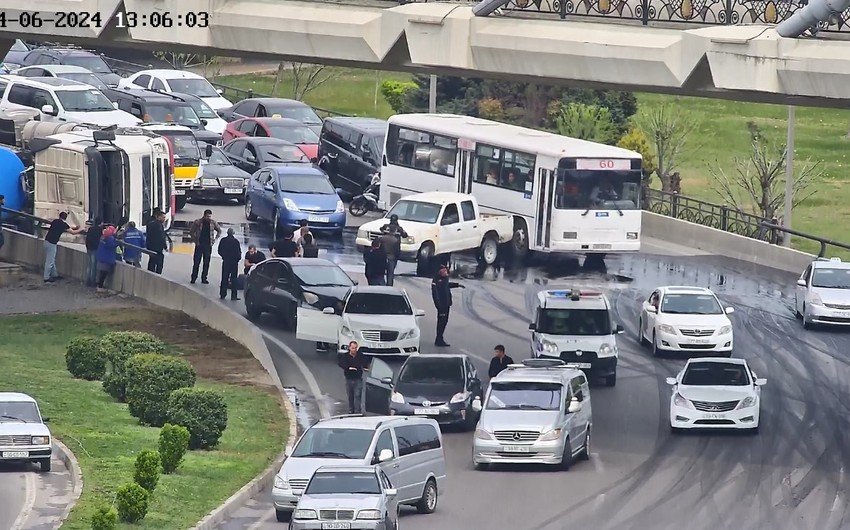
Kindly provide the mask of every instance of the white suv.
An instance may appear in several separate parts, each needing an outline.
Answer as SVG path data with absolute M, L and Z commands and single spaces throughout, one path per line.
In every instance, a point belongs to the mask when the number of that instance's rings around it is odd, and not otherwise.
M 49 472 L 51 468 L 52 442 L 51 434 L 45 423 L 48 419 L 41 416 L 37 403 L 33 398 L 25 394 L 9 392 L 0 392 L 0 461 L 30 461 L 39 463 L 42 472 Z
M 230 101 L 222 97 L 222 91 L 217 89 L 204 77 L 189 71 L 161 69 L 141 71 L 119 81 L 118 88 L 142 88 L 169 93 L 173 92 L 192 95 L 200 98 L 215 111 L 229 107 L 233 105 Z
M 116 109 L 113 103 L 99 90 L 89 85 L 68 79 L 51 77 L 39 78 L 31 78 L 12 75 L 1 75 L 0 80 L 0 111 L 23 109 L 35 109 L 41 112 L 41 121 L 60 121 L 107 126 L 132 127 L 142 122 L 128 113 Z
M 804 328 L 808 329 L 816 324 L 838 325 L 845 326 L 850 325 L 850 263 L 844 263 L 838 258 L 833 258 L 828 260 L 820 259 L 811 263 L 797 281 L 795 299 L 796 315 L 802 319 Z

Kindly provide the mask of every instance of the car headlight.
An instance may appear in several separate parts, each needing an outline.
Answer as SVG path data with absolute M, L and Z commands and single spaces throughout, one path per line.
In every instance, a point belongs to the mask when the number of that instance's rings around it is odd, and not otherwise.
M 216 179 L 204 178 L 205 179 L 201 179 L 201 185 L 204 186 L 216 186 L 218 185 L 218 181 Z
M 368 239 L 368 232 L 365 230 L 358 230 L 357 234 L 357 238 L 360 239 Z
M 464 402 L 468 395 L 468 393 L 464 391 L 465 392 L 461 392 L 454 394 L 450 401 L 452 403 L 459 403 Z
M 295 509 L 292 518 L 297 519 L 317 519 L 317 515 L 315 510 L 309 509 Z
M 303 295 L 304 300 L 309 304 L 312 305 L 318 302 L 319 300 L 319 296 L 313 293 L 309 292 L 304 292 Z
M 732 332 L 732 326 L 730 325 L 724 325 L 726 326 L 722 326 L 718 331 L 717 334 L 722 335 L 724 335 Z
M 678 392 L 674 394 L 674 405 L 679 407 L 688 408 L 693 408 L 691 402 L 682 396 Z
M 281 477 L 276 475 L 274 478 L 273 488 L 278 489 L 282 489 L 286 490 L 290 489 L 288 482 L 288 481 Z
M 598 355 L 600 357 L 607 357 L 611 356 L 615 354 L 615 351 L 609 344 L 605 343 L 600 346 L 600 347 Z
M 474 436 L 476 438 L 484 440 L 494 440 L 493 434 L 488 431 L 482 428 L 478 427 L 475 431 Z
M 406 244 L 415 244 L 416 241 L 415 240 L 414 236 L 407 236 L 409 237 L 401 238 L 401 243 Z
M 538 351 L 544 351 L 548 353 L 552 353 L 557 352 L 558 348 L 556 344 L 550 341 L 543 339 L 538 344 Z
M 33 436 L 31 439 L 31 444 L 34 445 L 46 445 L 50 442 L 48 441 L 50 440 L 48 436 Z
M 354 337 L 354 333 L 353 332 L 348 326 L 344 325 L 340 327 L 340 334 L 349 337 Z
M 665 324 L 659 324 L 657 329 L 661 332 L 671 334 L 675 334 L 676 332 L 672 325 Z
M 745 400 L 740 401 L 736 409 L 742 409 L 751 407 L 755 405 L 757 400 L 755 396 L 750 396 L 743 399 Z
M 398 338 L 402 340 L 410 338 L 414 338 L 418 336 L 419 332 L 418 328 L 414 328 L 407 330 L 400 334 Z
M 637 240 L 638 238 L 638 233 L 636 232 L 627 232 L 626 234 L 627 240 Z
M 556 428 L 547 432 L 540 436 L 539 441 L 548 441 L 559 440 L 561 433 L 561 428 Z
M 292 199 L 288 198 L 284 198 L 283 201 L 285 208 L 290 211 L 299 212 L 300 210 L 299 208 Z
M 338 200 L 336 206 L 335 212 L 338 213 L 343 213 L 345 210 L 343 202 L 340 200 Z
M 823 305 L 823 301 L 819 294 L 815 293 L 812 293 L 810 297 L 809 303 L 813 305 Z
M 381 518 L 381 512 L 378 510 L 374 510 L 371 509 L 367 510 L 360 510 L 357 515 L 357 519 L 364 520 L 376 520 Z
M 405 403 L 404 396 L 398 392 L 393 392 L 391 396 L 391 401 L 395 403 L 403 404 Z

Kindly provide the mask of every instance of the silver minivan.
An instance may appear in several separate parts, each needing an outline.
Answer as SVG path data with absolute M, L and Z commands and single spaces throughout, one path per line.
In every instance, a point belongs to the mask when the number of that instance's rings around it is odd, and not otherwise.
M 575 458 L 588 459 L 590 454 L 592 412 L 589 388 L 585 374 L 579 369 L 556 359 L 529 359 L 518 365 L 511 365 L 491 380 L 483 405 L 476 402 L 473 407 L 483 408 L 474 436 L 472 458 L 476 469 L 482 469 L 490 464 L 503 463 L 538 463 L 559 465 L 566 470 Z
M 324 466 L 378 465 L 387 476 L 394 487 L 398 504 L 414 505 L 421 514 L 435 512 L 439 495 L 445 491 L 446 468 L 441 433 L 437 422 L 433 419 L 413 417 L 371 416 L 350 415 L 318 421 L 303 434 L 275 477 L 272 492 L 272 498 L 278 521 L 289 520 L 301 494 L 316 470 Z

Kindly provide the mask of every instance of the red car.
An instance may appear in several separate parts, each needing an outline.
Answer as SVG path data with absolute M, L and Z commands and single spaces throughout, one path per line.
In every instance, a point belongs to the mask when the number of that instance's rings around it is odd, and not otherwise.
M 261 117 L 259 118 L 245 118 L 234 121 L 227 125 L 222 136 L 222 142 L 226 143 L 235 138 L 248 136 L 255 137 L 269 137 L 284 140 L 298 145 L 310 159 L 317 157 L 319 138 L 313 130 L 299 121 L 293 119 L 274 117 Z

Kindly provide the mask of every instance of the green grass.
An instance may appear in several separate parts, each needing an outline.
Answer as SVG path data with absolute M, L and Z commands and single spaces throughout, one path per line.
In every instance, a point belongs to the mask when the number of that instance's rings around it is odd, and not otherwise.
M 99 504 L 112 502 L 116 488 L 132 479 L 135 456 L 144 449 L 156 449 L 159 429 L 141 426 L 129 415 L 126 405 L 116 403 L 102 390 L 100 382 L 74 380 L 66 370 L 64 360 L 65 345 L 73 337 L 80 334 L 100 334 L 109 331 L 84 315 L 63 315 L 7 317 L 0 320 L 0 356 L 4 368 L 0 372 L 0 389 L 25 392 L 37 399 L 44 415 L 50 417 L 50 431 L 74 452 L 82 468 L 84 487 L 81 498 L 63 528 L 77 530 L 90 529 L 90 516 Z M 159 529 L 174 530 L 191 527 L 205 515 L 266 467 L 283 446 L 287 436 L 288 425 L 274 396 L 259 390 L 200 379 L 197 386 L 221 392 L 227 402 L 229 421 L 219 447 L 211 451 L 195 451 L 188 453 L 181 468 L 175 474 L 162 476 L 155 491 L 147 517 L 138 525 L 120 525 L 121 528 Z

